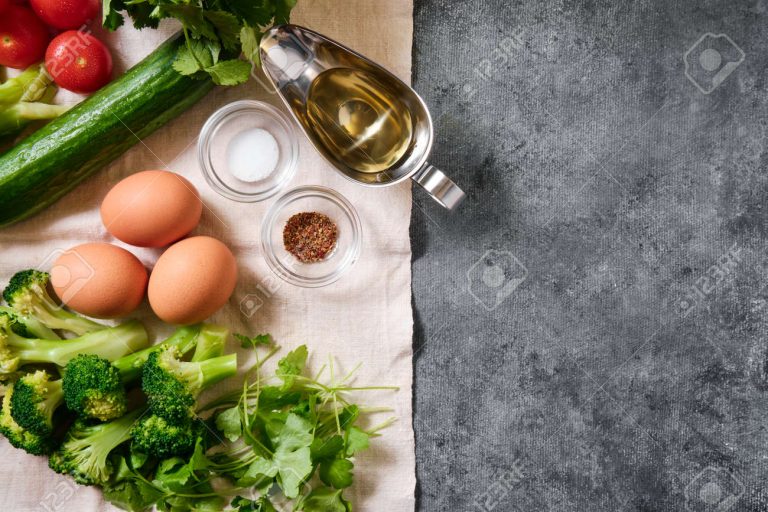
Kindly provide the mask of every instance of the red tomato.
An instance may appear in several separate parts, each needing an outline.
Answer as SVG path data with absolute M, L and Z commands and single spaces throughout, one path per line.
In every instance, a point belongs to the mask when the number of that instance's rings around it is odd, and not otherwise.
M 43 58 L 49 38 L 48 30 L 29 8 L 15 5 L 8 5 L 0 18 L 0 65 L 21 69 L 25 68 L 39 61 Z
M 10 4 L 10 0 L 0 0 L 0 13 L 6 10 L 6 9 Z
M 70 30 L 56 36 L 49 45 L 45 54 L 45 65 L 50 75 L 60 87 L 78 93 L 88 93 L 96 91 L 110 81 L 112 69 L 112 57 L 106 46 L 93 35 L 81 31 Z
M 99 15 L 100 4 L 100 0 L 30 0 L 30 5 L 39 18 L 47 24 L 55 28 L 63 30 L 72 29 L 79 29 L 88 21 L 95 18 Z

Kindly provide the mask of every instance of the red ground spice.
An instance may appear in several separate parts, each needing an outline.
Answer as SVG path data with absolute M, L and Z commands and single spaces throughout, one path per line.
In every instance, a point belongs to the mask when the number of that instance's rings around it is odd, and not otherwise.
M 285 249 L 303 263 L 322 262 L 335 247 L 338 239 L 338 229 L 335 223 L 326 215 L 315 212 L 303 212 L 292 215 L 287 222 L 283 231 L 283 241 Z

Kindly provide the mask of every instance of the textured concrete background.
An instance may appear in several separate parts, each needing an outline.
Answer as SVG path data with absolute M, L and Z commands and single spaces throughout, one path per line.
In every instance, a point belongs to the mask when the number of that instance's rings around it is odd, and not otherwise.
M 438 138 L 432 160 L 465 186 L 469 196 L 461 211 L 449 216 L 417 191 L 413 219 L 417 443 L 420 511 L 441 511 L 764 511 L 768 510 L 768 293 L 767 222 L 768 1 L 478 1 L 416 0 L 415 84 L 432 108 Z M 685 75 L 684 55 L 691 47 L 689 73 L 707 95 Z M 738 48 L 723 38 L 700 38 L 707 33 L 728 34 Z

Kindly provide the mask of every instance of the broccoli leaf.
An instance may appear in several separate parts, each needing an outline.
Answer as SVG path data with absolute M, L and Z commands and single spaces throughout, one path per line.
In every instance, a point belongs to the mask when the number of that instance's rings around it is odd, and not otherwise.
M 352 471 L 354 466 L 352 462 L 346 459 L 332 459 L 321 462 L 319 469 L 319 476 L 323 483 L 338 489 L 346 488 L 352 485 L 353 479 Z

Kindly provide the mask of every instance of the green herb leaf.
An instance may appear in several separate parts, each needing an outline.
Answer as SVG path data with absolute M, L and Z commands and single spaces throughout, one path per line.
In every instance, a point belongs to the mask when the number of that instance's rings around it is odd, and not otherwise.
M 273 505 L 265 495 L 256 500 L 250 500 L 237 495 L 232 501 L 231 504 L 238 512 L 277 512 Z
M 276 373 L 283 381 L 283 389 L 288 389 L 293 386 L 296 376 L 301 375 L 306 363 L 308 356 L 308 351 L 306 345 L 301 345 L 278 362 L 278 367 Z
M 313 490 L 304 501 L 300 510 L 307 512 L 351 512 L 351 505 L 342 496 L 342 490 L 334 490 L 326 487 L 322 487 Z
M 324 461 L 320 464 L 319 471 L 319 476 L 323 483 L 338 489 L 346 488 L 352 485 L 353 479 L 352 471 L 354 466 L 352 462 L 346 459 L 333 459 Z
M 275 450 L 271 460 L 260 456 L 250 465 L 243 479 L 237 484 L 242 485 L 246 482 L 256 483 L 264 478 L 277 478 L 284 495 L 291 500 L 299 495 L 299 485 L 312 473 L 313 467 L 311 457 L 310 446 L 313 440 L 312 427 L 308 421 L 294 414 L 288 414 L 283 427 L 277 436 L 275 442 Z
M 219 62 L 215 65 L 204 70 L 210 74 L 215 84 L 228 86 L 240 84 L 246 82 L 250 76 L 251 68 L 251 64 L 238 59 L 233 59 Z
M 237 340 L 241 342 L 241 348 L 255 348 L 261 345 L 271 345 L 272 343 L 271 334 L 263 334 L 257 335 L 253 337 L 249 337 L 243 334 L 235 333 L 234 336 Z
M 178 55 L 173 64 L 174 69 L 183 75 L 192 75 L 214 65 L 214 58 L 211 52 L 211 48 L 204 42 L 197 40 L 188 41 L 187 45 L 180 48 Z
M 325 460 L 335 458 L 338 453 L 344 448 L 344 440 L 339 435 L 335 435 L 325 440 L 319 438 L 315 438 L 311 446 L 312 461 L 316 463 Z
M 219 412 L 215 421 L 216 426 L 229 441 L 234 442 L 242 436 L 242 426 L 240 412 L 240 407 L 236 406 Z
M 345 439 L 345 452 L 347 456 L 351 456 L 368 448 L 370 435 L 358 428 L 353 426 L 347 429 Z
M 240 46 L 240 23 L 236 16 L 225 11 L 216 10 L 214 11 L 205 11 L 203 14 L 206 20 L 210 22 L 215 28 L 219 39 L 226 50 L 238 50 Z
M 261 34 L 255 29 L 248 26 L 243 26 L 240 32 L 240 40 L 242 47 L 242 52 L 245 58 L 257 65 L 260 65 L 260 59 L 259 46 L 261 38 Z
M 108 30 L 113 31 L 124 24 L 124 18 L 118 11 L 122 10 L 124 7 L 122 0 L 102 0 L 102 25 Z

